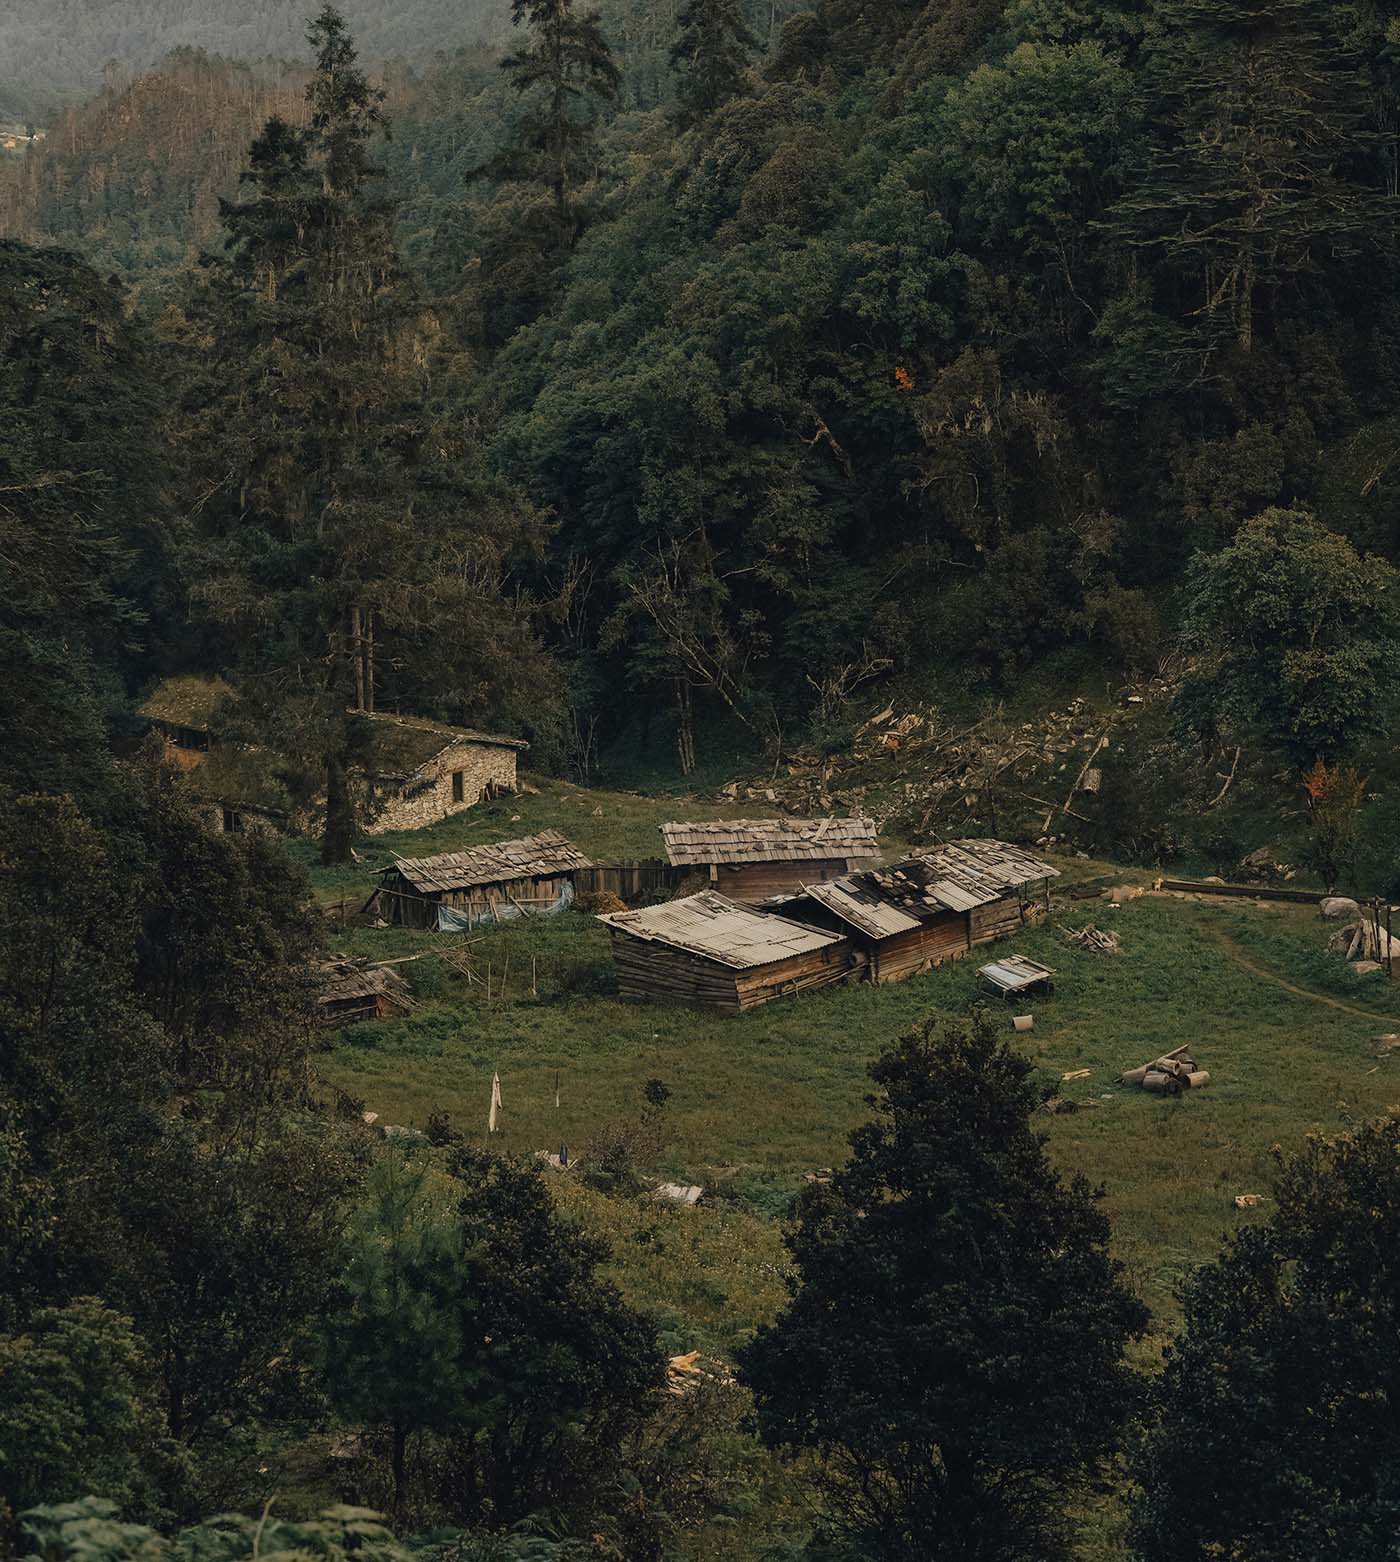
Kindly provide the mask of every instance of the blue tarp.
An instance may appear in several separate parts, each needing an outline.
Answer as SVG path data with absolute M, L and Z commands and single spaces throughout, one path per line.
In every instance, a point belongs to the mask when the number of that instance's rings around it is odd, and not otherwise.
M 467 932 L 475 927 L 515 920 L 527 915 L 555 916 L 573 905 L 575 895 L 573 883 L 566 879 L 558 897 L 549 904 L 525 908 L 507 900 L 497 903 L 494 910 L 487 908 L 477 911 L 466 911 L 439 905 L 437 909 L 437 932 Z

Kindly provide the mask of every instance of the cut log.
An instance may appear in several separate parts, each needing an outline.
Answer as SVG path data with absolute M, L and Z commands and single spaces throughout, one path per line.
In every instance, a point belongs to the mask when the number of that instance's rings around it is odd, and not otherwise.
M 1196 1071 L 1187 1075 L 1185 1082 L 1188 1087 L 1194 1089 L 1202 1088 L 1210 1083 L 1211 1077 L 1209 1071 Z

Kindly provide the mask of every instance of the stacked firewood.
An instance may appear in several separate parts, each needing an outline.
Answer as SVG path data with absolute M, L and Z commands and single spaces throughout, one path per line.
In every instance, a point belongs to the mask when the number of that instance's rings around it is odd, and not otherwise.
M 1199 1069 L 1195 1058 L 1188 1047 L 1183 1046 L 1144 1065 L 1127 1071 L 1120 1076 L 1120 1084 L 1136 1086 L 1156 1094 L 1177 1095 L 1188 1089 L 1199 1089 L 1209 1084 L 1211 1077 L 1209 1073 Z
M 1060 928 L 1069 943 L 1083 949 L 1099 954 L 1115 956 L 1121 954 L 1120 935 L 1115 931 L 1104 931 L 1090 924 L 1078 930 L 1067 927 Z

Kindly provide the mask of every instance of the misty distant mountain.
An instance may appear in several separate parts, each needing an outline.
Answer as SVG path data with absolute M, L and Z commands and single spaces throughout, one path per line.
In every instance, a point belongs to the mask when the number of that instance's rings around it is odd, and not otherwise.
M 0 7 L 0 119 L 46 121 L 59 107 L 92 94 L 100 85 L 109 64 L 123 72 L 144 69 L 179 45 L 191 45 L 235 59 L 304 58 L 306 18 L 319 7 L 320 0 L 6 0 Z M 477 41 L 505 20 L 506 0 L 340 0 L 365 59 L 373 61 L 396 55 L 414 58 Z

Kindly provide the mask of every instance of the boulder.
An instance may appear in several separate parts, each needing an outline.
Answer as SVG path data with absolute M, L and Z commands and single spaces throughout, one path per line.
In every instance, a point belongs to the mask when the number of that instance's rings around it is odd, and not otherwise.
M 1361 917 L 1361 909 L 1357 901 L 1351 898 L 1336 896 L 1327 896 L 1320 903 L 1320 912 L 1324 918 L 1336 920 L 1344 919 L 1355 920 Z

